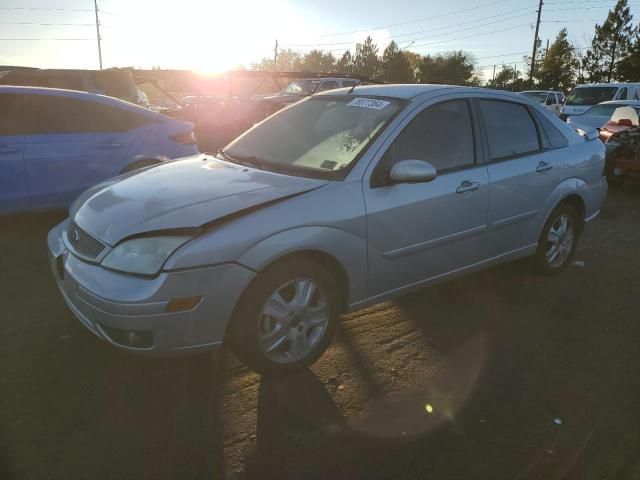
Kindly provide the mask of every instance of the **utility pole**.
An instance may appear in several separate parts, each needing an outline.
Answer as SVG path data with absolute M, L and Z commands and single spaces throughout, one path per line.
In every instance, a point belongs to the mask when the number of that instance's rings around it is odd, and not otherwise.
M 99 21 L 98 10 L 97 0 L 94 0 L 94 8 L 96 25 L 97 41 L 98 48 L 99 64 L 100 70 L 104 69 L 103 68 L 102 60 L 101 45 L 100 25 Z
M 537 13 L 537 19 L 534 38 L 532 53 L 529 79 L 532 84 L 533 78 L 534 74 L 536 53 L 538 46 L 538 38 L 541 14 L 543 4 L 543 0 L 539 0 L 539 7 Z
M 278 41 L 277 38 L 275 42 L 274 53 L 274 69 L 276 68 L 278 52 Z
M 496 66 L 494 63 L 493 69 L 493 73 L 492 82 L 496 81 L 495 80 Z

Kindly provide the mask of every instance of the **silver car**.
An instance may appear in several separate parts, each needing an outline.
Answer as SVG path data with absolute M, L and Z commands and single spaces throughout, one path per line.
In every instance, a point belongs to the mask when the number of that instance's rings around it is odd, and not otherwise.
M 215 155 L 199 155 L 120 177 L 86 191 L 70 208 L 70 217 L 52 230 L 48 238 L 52 271 L 69 308 L 91 332 L 120 349 L 143 353 L 164 354 L 209 350 L 227 343 L 247 366 L 259 372 L 282 373 L 313 363 L 328 346 L 342 312 L 355 310 L 446 279 L 520 257 L 532 256 L 540 271 L 559 273 L 569 263 L 585 224 L 598 214 L 608 188 L 603 174 L 605 149 L 600 140 L 582 137 L 544 109 L 515 94 L 471 88 L 421 85 L 386 85 L 337 90 L 314 96 L 267 118 Z

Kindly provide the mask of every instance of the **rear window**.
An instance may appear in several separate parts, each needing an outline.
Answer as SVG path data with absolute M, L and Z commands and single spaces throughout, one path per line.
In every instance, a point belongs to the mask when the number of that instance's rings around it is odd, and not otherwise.
M 31 95 L 32 128 L 30 133 L 37 134 L 61 134 L 84 133 L 122 132 L 150 123 L 154 123 L 152 119 L 128 110 L 107 105 L 100 103 L 61 96 L 39 95 Z
M 494 161 L 538 151 L 540 147 L 537 130 L 534 121 L 526 107 L 520 104 L 504 101 L 480 100 L 480 107 L 486 128 L 491 161 Z
M 12 94 L 0 94 L 0 136 L 23 135 L 26 130 L 26 124 L 24 116 L 24 109 L 22 108 L 22 95 Z
M 574 89 L 566 100 L 566 105 L 595 105 L 602 102 L 612 100 L 617 92 L 618 87 L 580 87 Z

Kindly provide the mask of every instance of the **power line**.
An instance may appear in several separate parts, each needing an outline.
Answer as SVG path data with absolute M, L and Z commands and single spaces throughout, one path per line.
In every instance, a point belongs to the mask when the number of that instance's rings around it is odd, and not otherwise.
M 0 25 L 23 25 L 46 26 L 89 26 L 93 27 L 95 25 L 92 23 L 49 23 L 27 22 L 0 22 Z
M 511 0 L 498 0 L 493 2 L 476 6 L 476 7 L 462 9 L 438 15 L 418 18 L 413 20 L 391 24 L 384 25 L 375 27 L 356 30 L 326 34 L 313 36 L 317 38 L 336 36 L 365 32 L 373 30 L 381 29 L 410 24 L 447 16 L 454 15 L 458 13 L 463 13 L 483 8 L 497 4 L 513 1 Z
M 0 10 L 6 10 L 37 11 L 60 12 L 93 12 L 93 9 L 78 9 L 56 8 L 51 8 L 29 7 L 0 7 Z
M 88 41 L 92 41 L 96 39 L 92 38 L 37 38 L 0 38 L 0 41 Z
M 504 14 L 501 14 L 481 19 L 438 27 L 431 29 L 402 34 L 392 35 L 385 39 L 389 39 L 394 40 L 401 37 L 428 32 L 447 29 L 453 27 L 487 19 L 488 18 L 494 18 Z M 457 30 L 447 32 L 448 34 L 457 33 L 487 26 L 515 19 L 536 12 L 530 10 L 524 13 L 506 18 Z M 283 45 L 286 47 L 318 47 L 325 46 L 346 45 L 353 44 L 353 41 L 346 41 L 344 42 L 323 43 L 313 44 L 295 44 Z M 411 39 L 406 39 L 401 41 L 418 41 L 433 38 L 433 35 L 428 37 L 424 37 Z M 521 11 L 521 9 L 515 11 Z M 439 35 L 434 36 L 438 37 Z

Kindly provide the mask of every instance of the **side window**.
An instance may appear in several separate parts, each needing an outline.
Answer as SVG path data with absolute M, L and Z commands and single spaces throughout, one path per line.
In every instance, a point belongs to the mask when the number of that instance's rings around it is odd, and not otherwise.
M 618 94 L 616 95 L 616 99 L 624 100 L 627 99 L 627 91 L 628 93 L 627 87 L 623 87 L 623 88 L 619 90 Z
M 556 94 L 554 93 L 550 93 L 548 99 L 550 105 L 556 105 L 557 103 Z
M 543 132 L 547 138 L 548 142 L 545 147 L 559 148 L 567 146 L 568 142 L 566 138 L 546 115 L 541 112 L 534 110 L 537 119 L 539 124 L 542 128 Z
M 319 91 L 323 91 L 335 89 L 339 88 L 338 85 L 339 84 L 335 81 L 327 81 L 323 83 L 320 88 Z
M 401 160 L 414 159 L 427 161 L 433 165 L 438 172 L 474 165 L 475 159 L 474 140 L 472 122 L 468 102 L 464 100 L 454 100 L 441 103 L 428 107 L 416 116 L 399 135 L 384 155 L 382 163 L 386 172 L 394 164 Z
M 353 80 L 342 80 L 342 86 L 345 87 L 352 87 L 358 84 L 358 82 Z
M 64 96 L 32 95 L 32 104 L 34 133 L 39 134 L 103 133 L 110 132 L 125 132 L 146 122 L 145 118 L 132 112 L 96 102 L 81 100 Z
M 527 108 L 523 105 L 506 101 L 479 100 L 480 108 L 486 129 L 489 146 L 490 158 L 493 161 L 499 160 L 540 150 L 540 145 L 535 124 Z
M 26 117 L 23 105 L 23 95 L 11 94 L 0 94 L 0 136 L 4 136 L 23 135 L 26 131 Z

